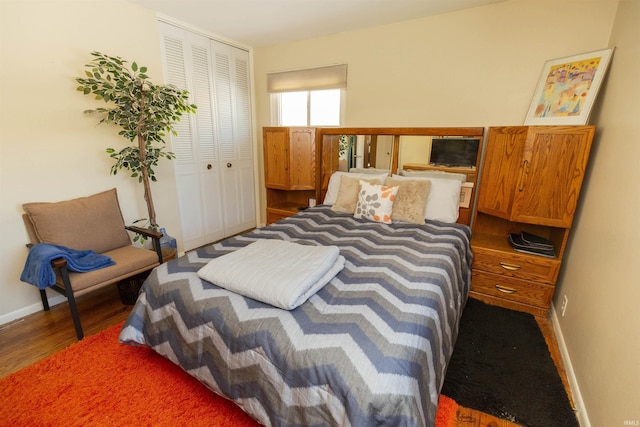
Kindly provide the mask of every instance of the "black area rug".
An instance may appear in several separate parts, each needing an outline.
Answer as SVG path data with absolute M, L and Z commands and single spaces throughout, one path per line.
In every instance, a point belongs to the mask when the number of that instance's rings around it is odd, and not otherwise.
M 470 298 L 462 316 L 459 335 L 446 375 L 442 393 L 453 399 L 460 405 L 474 409 L 529 427 L 577 427 L 578 423 L 543 336 L 532 315 L 488 305 Z

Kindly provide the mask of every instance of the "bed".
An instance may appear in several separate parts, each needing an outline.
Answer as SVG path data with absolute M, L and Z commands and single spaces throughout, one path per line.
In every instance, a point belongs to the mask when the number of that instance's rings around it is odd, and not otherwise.
M 433 426 L 446 369 L 457 337 L 459 321 L 468 296 L 471 277 L 470 223 L 484 128 L 329 128 L 315 129 L 321 147 L 316 154 L 317 183 L 313 191 L 282 191 L 273 201 L 297 214 L 246 234 L 195 250 L 154 270 L 143 285 L 140 296 L 122 330 L 120 340 L 131 345 L 147 345 L 185 370 L 215 392 L 233 401 L 257 421 L 268 426 Z M 202 280 L 199 274 L 222 259 L 231 258 L 267 239 L 314 247 L 338 247 L 343 266 L 337 275 L 299 306 L 284 310 L 223 288 L 225 281 Z M 474 165 L 463 168 L 430 164 L 428 160 L 433 138 L 477 139 L 480 147 Z M 394 203 L 362 213 L 360 196 L 381 195 L 397 185 Z M 312 196 L 324 204 L 297 212 Z M 248 287 L 267 288 L 266 276 Z
M 276 426 L 433 426 L 441 387 L 458 332 L 459 320 L 468 295 L 471 273 L 470 228 L 465 225 L 432 221 L 421 224 L 405 222 L 380 223 L 333 210 L 327 205 L 319 205 L 267 226 L 188 253 L 155 269 L 143 285 L 140 296 L 120 334 L 120 341 L 134 345 L 146 345 L 178 365 L 213 391 L 233 401 L 261 424 Z M 199 278 L 197 272 L 211 260 L 249 245 L 259 239 L 277 239 L 307 245 L 336 245 L 345 259 L 344 268 L 325 286 L 294 310 L 284 310 L 231 292 Z

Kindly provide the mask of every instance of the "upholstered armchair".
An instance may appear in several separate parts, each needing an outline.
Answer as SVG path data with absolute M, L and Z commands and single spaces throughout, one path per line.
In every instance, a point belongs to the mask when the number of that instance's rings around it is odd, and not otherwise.
M 129 226 L 125 226 L 118 200 L 116 188 L 90 196 L 54 203 L 27 203 L 22 206 L 25 212 L 23 217 L 32 246 L 41 243 L 55 245 L 79 251 L 93 251 L 111 258 L 113 265 L 86 272 L 71 272 L 64 257 L 50 261 L 56 276 L 55 284 L 49 287 L 67 297 L 77 336 L 79 340 L 84 336 L 76 304 L 77 297 L 148 271 L 162 263 L 162 255 L 159 240 L 163 233 L 144 228 Z M 128 230 L 144 235 L 153 240 L 154 250 L 133 246 Z M 49 310 L 48 298 L 44 289 L 40 289 L 44 311 Z

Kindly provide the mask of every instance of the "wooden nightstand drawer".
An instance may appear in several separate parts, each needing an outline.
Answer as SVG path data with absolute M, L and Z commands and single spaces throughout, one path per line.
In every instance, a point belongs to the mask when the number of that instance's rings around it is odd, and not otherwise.
M 266 221 L 267 225 L 275 222 L 287 217 L 294 215 L 296 212 L 285 210 L 276 209 L 272 209 L 268 208 L 266 212 Z
M 494 274 L 473 270 L 471 290 L 483 294 L 545 308 L 549 308 L 554 291 L 554 286 L 507 277 L 502 275 Z
M 474 254 L 473 269 L 499 274 L 525 280 L 543 281 L 554 285 L 557 278 L 560 264 L 559 260 L 547 258 L 541 256 L 521 254 L 512 252 L 499 251 L 477 247 L 473 247 Z

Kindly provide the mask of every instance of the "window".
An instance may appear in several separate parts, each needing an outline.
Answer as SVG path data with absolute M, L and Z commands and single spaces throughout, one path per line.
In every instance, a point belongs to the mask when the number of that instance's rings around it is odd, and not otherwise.
M 271 73 L 267 74 L 267 88 L 271 96 L 271 121 L 273 125 L 280 126 L 341 126 L 346 85 L 346 75 L 347 65 L 339 65 L 308 69 Z
M 273 100 L 272 106 L 273 110 L 272 119 L 273 124 L 279 126 L 340 126 L 342 107 L 341 109 L 342 89 L 330 89 L 326 90 L 287 92 L 272 94 Z

